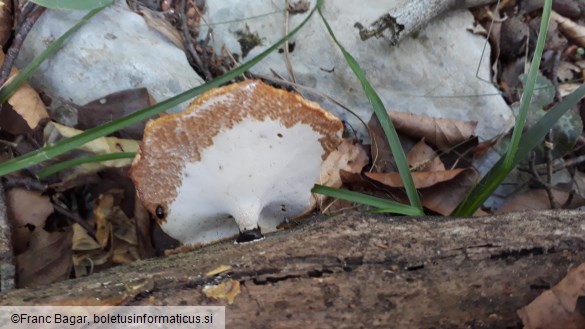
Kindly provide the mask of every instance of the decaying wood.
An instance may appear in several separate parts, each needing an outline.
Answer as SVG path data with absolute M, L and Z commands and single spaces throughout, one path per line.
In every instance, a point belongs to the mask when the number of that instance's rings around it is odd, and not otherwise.
M 5 291 L 14 289 L 15 285 L 15 273 L 16 269 L 15 265 L 14 254 L 11 241 L 12 236 L 9 223 L 6 202 L 5 191 L 2 182 L 0 182 L 0 291 Z
M 68 281 L 41 288 L 16 290 L 0 294 L 0 305 L 45 304 L 196 305 L 215 304 L 226 305 L 227 328 L 518 328 L 522 327 L 515 311 L 555 284 L 572 268 L 585 260 L 585 213 L 573 211 L 550 211 L 539 213 L 522 213 L 470 219 L 420 218 L 402 218 L 353 212 L 329 218 L 310 219 L 300 227 L 270 235 L 263 241 L 245 245 L 234 245 L 231 241 L 162 259 L 138 262 L 129 266 L 120 267 L 82 279 Z M 225 299 L 213 300 L 202 294 L 203 287 L 230 280 L 240 281 L 241 291 L 230 306 Z M 221 265 L 230 265 L 232 270 L 207 278 L 205 273 Z
M 405 37 L 419 30 L 430 21 L 436 17 L 450 10 L 455 9 L 460 7 L 469 8 L 496 2 L 496 0 L 467 0 L 463 1 L 457 0 L 406 0 L 395 6 L 365 27 L 361 24 L 357 22 L 356 26 L 359 30 L 359 35 L 362 40 L 366 40 L 374 36 L 379 37 L 383 36 L 389 40 L 391 45 L 396 45 Z

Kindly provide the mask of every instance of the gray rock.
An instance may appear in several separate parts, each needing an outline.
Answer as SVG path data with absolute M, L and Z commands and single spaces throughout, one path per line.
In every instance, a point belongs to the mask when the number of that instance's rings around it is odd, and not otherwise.
M 78 104 L 83 104 L 111 93 L 126 89 L 144 87 L 148 88 L 149 93 L 159 102 L 203 83 L 202 79 L 191 68 L 183 51 L 175 46 L 156 31 L 148 27 L 142 17 L 130 11 L 125 1 L 117 0 L 115 4 L 106 8 L 95 16 L 66 42 L 62 48 L 42 65 L 32 78 L 33 85 L 39 88 L 48 90 L 53 94 Z M 24 67 L 53 41 L 58 38 L 85 15 L 86 11 L 73 11 L 47 10 L 35 25 L 26 40 L 17 61 L 17 66 Z M 182 110 L 185 106 L 177 106 L 175 110 Z
M 512 124 L 514 119 L 509 108 L 494 86 L 481 78 L 489 80 L 489 43 L 483 61 L 479 64 L 485 39 L 468 31 L 475 19 L 466 9 L 455 10 L 433 21 L 414 37 L 408 37 L 397 46 L 391 47 L 388 40 L 372 38 L 366 41 L 360 39 L 354 24 L 358 22 L 367 25 L 396 5 L 398 1 L 365 0 L 359 3 L 349 0 L 336 0 L 324 2 L 324 14 L 342 45 L 355 57 L 387 107 L 391 109 L 436 117 L 479 121 L 477 134 L 483 139 L 489 139 L 507 130 Z M 367 123 L 372 109 L 358 81 L 325 29 L 320 17 L 316 14 L 311 20 L 292 40 L 295 46 L 289 57 L 299 83 L 312 87 L 339 100 L 355 112 Z M 236 0 L 208 1 L 208 17 L 219 45 L 223 43 L 234 53 L 242 54 L 237 32 L 248 30 L 259 35 L 263 45 L 251 50 L 241 61 L 249 60 L 264 50 L 284 35 L 284 3 L 271 0 L 244 1 Z M 272 76 L 271 69 L 288 78 L 283 54 L 275 52 L 252 69 L 253 73 Z M 349 121 L 355 129 L 365 135 L 364 126 L 351 115 L 329 103 L 319 99 L 325 107 Z M 291 29 L 296 26 L 306 17 L 307 13 L 290 17 Z M 479 65 L 479 71 L 479 78 L 475 75 Z

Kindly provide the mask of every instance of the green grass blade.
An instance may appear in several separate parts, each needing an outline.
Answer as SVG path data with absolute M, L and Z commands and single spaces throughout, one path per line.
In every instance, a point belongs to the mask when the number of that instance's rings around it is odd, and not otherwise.
M 508 151 L 505 157 L 505 167 L 511 167 L 520 142 L 523 131 L 530 108 L 531 101 L 539 70 L 542 55 L 545 45 L 551 11 L 552 9 L 552 0 L 545 0 L 541 20 L 540 29 L 535 50 L 521 101 L 518 117 L 517 117 L 510 144 Z
M 517 152 L 515 153 L 511 164 L 507 165 L 503 156 L 472 190 L 467 196 L 465 200 L 453 211 L 452 216 L 470 216 L 487 200 L 515 166 L 522 161 L 527 158 L 532 149 L 541 143 L 545 136 L 558 120 L 563 115 L 579 102 L 585 95 L 585 85 L 581 85 L 578 89 L 566 97 L 559 103 L 547 111 L 544 117 L 542 118 L 522 136 Z
M 100 7 L 89 12 L 78 22 L 65 33 L 55 41 L 29 64 L 8 84 L 4 88 L 0 89 L 0 104 L 5 103 L 8 99 L 18 88 L 24 84 L 38 67 L 49 57 L 58 51 L 59 49 L 69 37 L 90 20 L 90 19 L 106 7 Z
M 316 184 L 311 191 L 320 194 L 335 198 L 367 205 L 375 207 L 386 212 L 390 212 L 404 215 L 415 216 L 420 216 L 420 209 L 397 202 L 364 194 L 358 192 L 334 188 Z
M 107 6 L 113 3 L 113 0 L 31 0 L 32 2 L 37 4 L 41 6 L 53 9 L 59 9 L 82 10 L 88 10 Z
M 117 120 L 88 130 L 82 133 L 67 139 L 61 141 L 55 145 L 34 151 L 27 154 L 0 164 L 0 177 L 8 174 L 39 163 L 79 147 L 84 144 L 97 138 L 102 137 L 141 121 L 147 119 L 168 109 L 191 99 L 205 91 L 217 87 L 230 81 L 243 73 L 255 65 L 281 46 L 286 40 L 298 32 L 314 14 L 315 10 L 322 6 L 323 0 L 318 0 L 316 6 L 302 22 L 288 34 L 259 55 L 235 69 L 225 74 L 202 85 L 189 90 L 155 105 L 136 112 Z
M 115 153 L 103 154 L 100 155 L 83 157 L 61 162 L 52 166 L 46 168 L 42 170 L 37 174 L 37 178 L 43 179 L 51 175 L 63 170 L 76 166 L 88 163 L 99 162 L 129 158 L 134 158 L 137 153 L 131 152 L 119 152 Z
M 331 28 L 319 8 L 319 13 L 330 35 L 341 51 L 348 64 L 356 76 L 359 80 L 366 95 L 372 105 L 374 111 L 378 118 L 387 138 L 397 165 L 400 176 L 402 180 L 411 205 L 420 210 L 419 216 L 423 214 L 421 203 L 411 175 L 407 160 L 392 122 L 387 113 L 384 104 L 367 79 L 364 72 L 354 58 L 345 49 L 336 38 Z

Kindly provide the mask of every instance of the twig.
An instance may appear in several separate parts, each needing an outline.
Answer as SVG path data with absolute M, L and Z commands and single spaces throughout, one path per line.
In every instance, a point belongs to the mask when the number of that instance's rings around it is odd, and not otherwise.
M 13 40 L 11 47 L 7 50 L 6 55 L 4 61 L 0 70 L 0 86 L 4 84 L 8 80 L 12 66 L 18 55 L 25 39 L 35 23 L 45 10 L 45 8 L 33 4 L 30 13 L 22 23 L 17 32 Z
M 66 209 L 60 205 L 54 202 L 53 204 L 55 211 L 56 211 L 61 214 L 77 223 L 86 230 L 86 231 L 91 237 L 95 239 L 96 237 L 96 232 L 94 228 L 85 220 L 82 218 L 77 214 L 70 211 Z
M 439 15 L 451 9 L 461 6 L 468 8 L 495 2 L 495 0 L 468 0 L 464 1 L 456 0 L 409 0 L 391 9 L 366 27 L 358 22 L 353 26 L 359 29 L 360 38 L 364 41 L 372 37 L 379 38 L 383 36 L 387 38 L 392 46 L 398 44 L 404 37 L 417 31 L 423 26 Z
M 545 157 L 547 172 L 547 183 L 545 187 L 549 200 L 552 209 L 557 209 L 556 202 L 555 202 L 553 193 L 550 187 L 552 185 L 553 163 L 552 150 L 553 148 L 552 131 L 549 131 L 545 137 L 544 148 Z
M 581 164 L 585 162 L 585 155 L 582 155 L 577 157 L 569 159 L 564 161 L 564 163 L 561 163 L 555 166 L 555 171 L 557 171 L 565 167 L 570 167 L 575 166 Z
M 187 10 L 187 5 L 185 0 L 181 0 L 179 15 L 181 20 L 181 27 L 183 35 L 185 48 L 188 52 L 188 53 L 195 63 L 195 65 L 200 73 L 202 74 L 205 81 L 208 81 L 212 79 L 211 73 L 206 65 L 204 65 L 197 51 L 194 46 L 192 41 L 192 37 L 188 27 L 186 14 Z

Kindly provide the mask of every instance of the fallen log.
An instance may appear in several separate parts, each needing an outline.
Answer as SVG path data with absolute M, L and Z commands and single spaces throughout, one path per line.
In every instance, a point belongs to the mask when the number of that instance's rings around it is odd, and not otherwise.
M 585 260 L 585 213 L 575 211 L 547 211 L 508 214 L 482 218 L 411 218 L 369 214 L 362 212 L 349 212 L 330 218 L 321 217 L 309 219 L 296 228 L 267 235 L 267 239 L 250 244 L 235 245 L 230 241 L 164 258 L 143 261 L 110 270 L 84 278 L 62 282 L 44 287 L 13 290 L 0 294 L 0 305 L 226 305 L 227 328 L 437 328 L 521 328 L 521 322 L 515 312 L 562 279 L 569 270 Z M 230 283 L 233 300 L 209 298 L 202 290 L 206 286 L 222 283 Z M 231 269 L 210 277 L 205 274 L 221 265 L 229 265 Z

